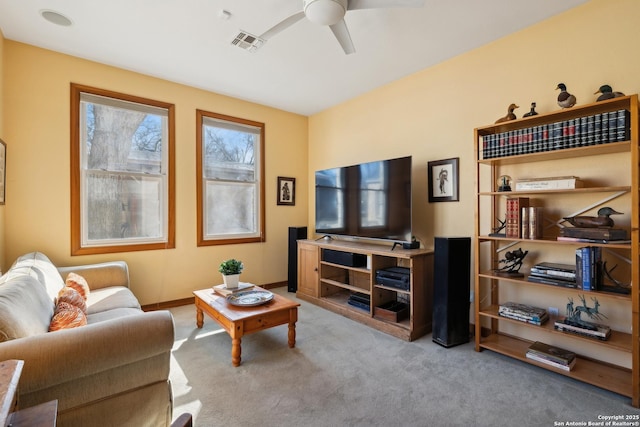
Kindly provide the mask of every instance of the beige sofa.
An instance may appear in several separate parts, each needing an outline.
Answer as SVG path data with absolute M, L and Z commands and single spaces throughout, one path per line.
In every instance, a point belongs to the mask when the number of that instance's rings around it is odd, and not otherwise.
M 143 312 L 138 301 L 129 289 L 129 277 L 127 263 L 113 262 L 75 267 L 56 268 L 46 256 L 38 252 L 22 255 L 0 279 L 0 360 L 20 359 L 25 361 L 18 392 L 18 404 L 22 409 L 54 399 L 58 400 L 58 426 L 170 426 L 172 416 L 172 397 L 169 379 L 170 356 L 174 338 L 173 316 L 167 311 Z M 87 279 L 90 290 L 87 301 L 87 325 L 48 333 L 58 292 L 65 284 L 64 278 L 72 271 Z

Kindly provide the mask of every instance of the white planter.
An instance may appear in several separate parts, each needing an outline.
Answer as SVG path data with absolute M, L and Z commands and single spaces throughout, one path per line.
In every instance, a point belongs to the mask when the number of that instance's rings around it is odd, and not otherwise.
M 239 280 L 240 274 L 236 274 L 232 275 L 223 275 L 224 285 L 225 283 L 226 288 L 231 289 L 237 288 L 239 285 Z

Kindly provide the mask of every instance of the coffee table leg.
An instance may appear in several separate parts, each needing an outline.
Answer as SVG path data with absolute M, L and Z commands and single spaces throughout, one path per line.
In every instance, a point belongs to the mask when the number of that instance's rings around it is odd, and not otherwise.
M 240 365 L 241 361 L 241 338 L 232 338 L 232 353 L 231 351 L 232 359 L 232 363 L 234 367 L 236 367 Z
M 297 319 L 297 307 L 290 310 L 290 319 L 288 329 L 288 344 L 290 348 L 294 348 L 295 346 L 296 334 L 296 324 L 295 326 Z
M 196 306 L 196 324 L 198 328 L 202 328 L 203 326 L 203 321 L 204 317 L 203 310 L 200 308 Z

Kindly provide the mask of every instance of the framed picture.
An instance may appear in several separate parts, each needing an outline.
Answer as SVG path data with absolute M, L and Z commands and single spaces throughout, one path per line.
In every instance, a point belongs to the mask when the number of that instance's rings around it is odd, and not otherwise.
M 285 177 L 278 177 L 277 180 L 278 184 L 277 197 L 277 205 L 284 205 L 295 206 L 295 178 Z
M 429 202 L 440 202 L 459 201 L 459 172 L 458 168 L 459 162 L 459 158 L 452 158 L 443 160 L 428 162 L 428 192 Z
M 6 175 L 6 146 L 5 142 L 0 139 L 0 205 L 5 205 L 5 197 Z

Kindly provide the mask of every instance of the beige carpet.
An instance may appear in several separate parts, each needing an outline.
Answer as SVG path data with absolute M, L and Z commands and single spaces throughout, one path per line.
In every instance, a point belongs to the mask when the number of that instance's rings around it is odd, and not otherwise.
M 601 416 L 622 415 L 640 415 L 640 411 L 630 406 L 630 399 L 488 351 L 476 353 L 471 343 L 447 349 L 432 342 L 430 334 L 410 344 L 300 300 L 296 348 L 289 349 L 287 343 L 287 326 L 280 326 L 242 338 L 242 366 L 234 368 L 231 363 L 231 340 L 214 321 L 206 316 L 203 330 L 195 328 L 195 309 L 193 305 L 172 309 L 176 325 L 176 337 L 170 374 L 174 393 L 174 418 L 183 412 L 192 412 L 196 426 L 328 426 L 554 426 L 556 422 L 598 422 Z M 273 291 L 294 299 L 295 295 L 281 287 Z

